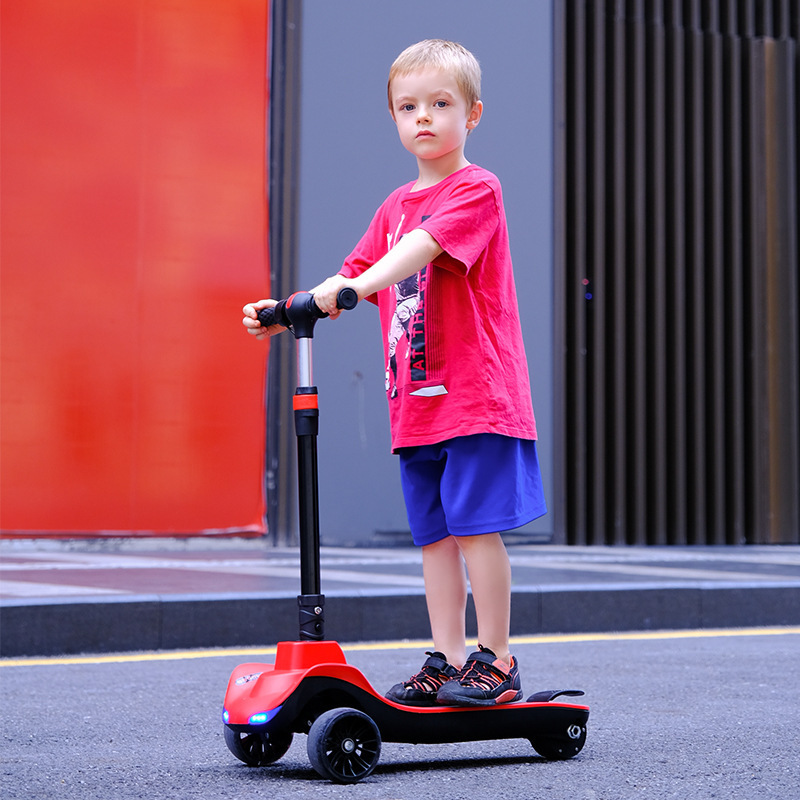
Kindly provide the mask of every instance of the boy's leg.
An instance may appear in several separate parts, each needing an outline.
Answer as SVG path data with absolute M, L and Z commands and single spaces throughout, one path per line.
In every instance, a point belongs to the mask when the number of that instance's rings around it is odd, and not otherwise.
M 467 594 L 466 575 L 460 549 L 451 536 L 447 535 L 444 539 L 422 546 L 423 564 L 429 618 L 435 649 L 427 653 L 429 657 L 423 665 L 422 669 L 408 680 L 394 685 L 386 693 L 387 698 L 400 704 L 416 706 L 431 706 L 436 704 L 439 690 L 445 683 L 457 676 L 465 661 L 465 617 Z
M 444 654 L 448 662 L 460 670 L 465 660 L 465 617 L 467 597 L 467 582 L 460 548 L 455 538 L 449 536 L 439 541 L 422 547 L 423 567 L 427 605 L 435 650 Z
M 509 558 L 500 533 L 470 536 L 450 537 L 460 549 L 467 567 L 476 612 L 479 642 L 494 653 L 503 662 L 510 664 L 509 641 L 510 616 L 511 570 Z
M 472 706 L 485 706 L 519 701 L 523 697 L 517 660 L 509 654 L 510 597 L 511 579 L 510 561 L 499 533 L 457 537 L 457 543 L 466 562 L 476 610 L 479 640 L 478 650 L 470 655 L 458 676 L 442 685 L 437 692 L 437 703 L 441 705 Z

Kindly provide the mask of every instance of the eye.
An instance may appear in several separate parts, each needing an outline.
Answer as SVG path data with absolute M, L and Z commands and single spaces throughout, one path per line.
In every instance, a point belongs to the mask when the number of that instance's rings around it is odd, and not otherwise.
M 437 108 L 444 108 L 448 105 L 447 101 L 443 100 L 439 100 L 434 103 L 434 107 Z
M 409 103 L 405 103 L 400 106 L 400 111 L 408 112 L 413 111 L 415 107 L 413 104 Z

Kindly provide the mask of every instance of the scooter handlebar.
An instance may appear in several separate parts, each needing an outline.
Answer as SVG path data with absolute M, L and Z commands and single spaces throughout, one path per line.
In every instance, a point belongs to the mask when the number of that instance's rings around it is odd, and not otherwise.
M 314 324 L 319 320 L 329 315 L 321 311 L 314 300 L 314 296 L 307 292 L 298 292 L 280 301 L 273 307 L 262 309 L 258 312 L 258 319 L 262 327 L 269 327 L 277 324 L 292 330 L 296 338 L 312 337 Z M 346 287 L 339 291 L 337 298 L 337 307 L 344 310 L 351 310 L 358 304 L 358 296 L 354 289 Z

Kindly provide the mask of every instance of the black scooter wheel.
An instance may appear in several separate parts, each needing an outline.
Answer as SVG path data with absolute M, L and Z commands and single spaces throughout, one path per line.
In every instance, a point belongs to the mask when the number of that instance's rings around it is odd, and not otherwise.
M 250 767 L 256 767 L 268 765 L 278 760 L 288 751 L 293 739 L 293 734 L 289 732 L 274 733 L 256 732 L 237 732 L 225 725 L 224 736 L 226 744 L 235 757 Z
M 356 783 L 371 774 L 378 762 L 381 748 L 381 738 L 376 723 L 367 715 L 353 708 L 336 708 L 323 713 L 313 723 L 308 734 L 307 749 L 310 762 L 317 773 L 337 783 L 349 784 Z
M 587 732 L 585 725 L 574 724 L 568 727 L 562 736 L 533 737 L 529 740 L 536 752 L 545 759 L 553 761 L 571 759 L 582 750 L 586 740 Z

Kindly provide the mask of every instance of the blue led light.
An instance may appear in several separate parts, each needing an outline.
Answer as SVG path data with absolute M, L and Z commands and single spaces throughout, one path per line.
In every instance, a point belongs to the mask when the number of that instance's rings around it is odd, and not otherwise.
M 229 712 L 224 707 L 223 710 L 222 717 L 223 723 L 227 724 L 229 720 Z
M 250 716 L 248 721 L 250 725 L 263 725 L 276 716 L 282 707 L 280 705 L 274 709 L 253 714 Z

